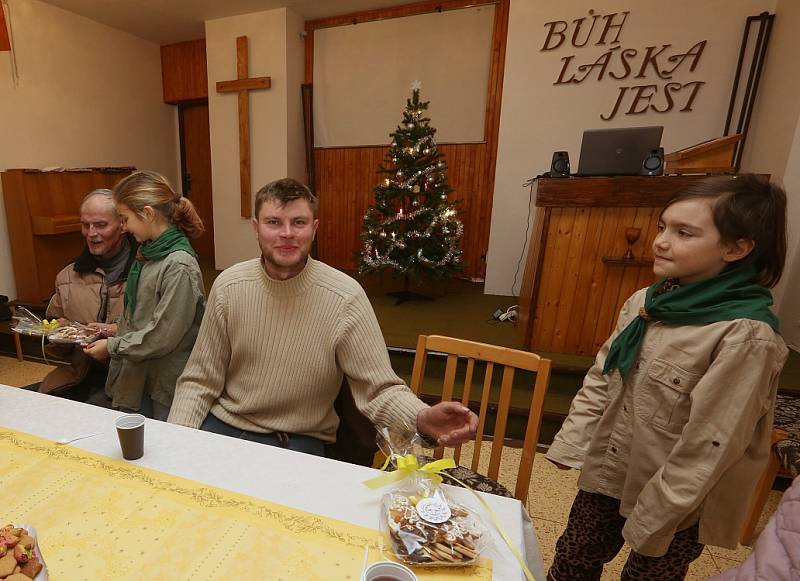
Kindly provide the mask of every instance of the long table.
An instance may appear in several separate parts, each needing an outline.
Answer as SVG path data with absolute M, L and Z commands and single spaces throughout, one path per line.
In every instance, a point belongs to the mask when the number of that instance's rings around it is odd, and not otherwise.
M 128 464 L 122 460 L 114 424 L 118 412 L 11 387 L 0 384 L 0 428 L 35 436 L 59 443 L 70 442 L 68 446 L 98 455 L 109 461 L 105 471 L 133 465 L 294 509 L 376 531 L 379 527 L 380 501 L 386 490 L 370 490 L 361 483 L 379 473 L 375 470 L 148 419 L 145 428 L 145 456 Z M 533 526 L 520 501 L 491 495 L 482 495 L 494 511 L 513 544 L 517 547 L 537 580 L 544 580 L 544 566 Z M 492 561 L 492 579 L 500 581 L 524 579 L 519 566 L 497 531 L 489 524 L 491 519 L 470 492 L 456 487 L 445 486 L 451 499 L 472 508 L 485 520 L 490 530 L 491 543 L 484 556 Z M 330 571 L 330 579 L 358 579 L 358 571 Z M 468 570 L 454 570 L 445 577 L 455 579 L 469 575 Z M 14 469 L 0 460 L 0 479 Z M 281 578 L 277 571 L 262 578 Z M 47 463 L 41 463 L 38 470 L 47 470 Z M 92 490 L 86 490 L 87 499 L 91 499 Z

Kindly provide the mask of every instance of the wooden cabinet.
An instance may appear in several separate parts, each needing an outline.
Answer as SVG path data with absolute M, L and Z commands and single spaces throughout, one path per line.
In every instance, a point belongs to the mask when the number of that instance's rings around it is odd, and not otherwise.
M 3 195 L 17 292 L 16 299 L 25 302 L 36 303 L 49 300 L 54 290 L 55 277 L 62 268 L 74 260 L 83 249 L 85 242 L 81 232 L 79 207 L 84 195 L 97 188 L 112 188 L 120 179 L 133 171 L 132 167 L 120 168 L 100 168 L 54 172 L 43 172 L 38 170 L 12 169 L 1 173 Z
M 519 319 L 517 326 L 527 348 L 536 352 L 565 353 L 594 356 L 613 330 L 619 310 L 626 299 L 636 290 L 652 283 L 652 245 L 661 208 L 672 195 L 705 176 L 687 175 L 683 176 L 630 177 L 552 178 L 538 180 L 534 224 L 519 301 Z M 640 228 L 642 233 L 631 249 L 638 260 L 627 262 L 615 258 L 623 256 L 628 248 L 624 231 L 629 228 Z
M 206 50 L 206 43 L 204 38 L 170 45 L 161 46 L 163 99 L 165 103 L 175 104 L 200 100 L 208 98 L 208 88 Z

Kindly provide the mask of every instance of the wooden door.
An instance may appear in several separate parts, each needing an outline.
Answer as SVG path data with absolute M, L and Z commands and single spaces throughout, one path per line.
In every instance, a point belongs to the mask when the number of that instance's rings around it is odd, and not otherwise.
M 192 201 L 205 226 L 205 233 L 199 238 L 192 240 L 192 244 L 200 257 L 214 257 L 214 238 L 211 161 L 208 105 L 206 101 L 198 103 L 179 105 L 179 122 L 183 194 Z

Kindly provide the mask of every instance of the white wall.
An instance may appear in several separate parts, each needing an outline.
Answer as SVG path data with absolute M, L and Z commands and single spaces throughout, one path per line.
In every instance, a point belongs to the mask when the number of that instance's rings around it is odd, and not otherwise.
M 286 37 L 287 57 L 286 67 L 287 77 L 286 87 L 287 93 L 287 168 L 286 175 L 307 184 L 305 153 L 305 140 L 303 126 L 303 117 L 301 90 L 305 74 L 305 41 L 303 35 L 305 22 L 301 16 L 287 9 Z
M 511 288 L 515 269 L 525 243 L 528 192 L 521 185 L 526 179 L 549 170 L 552 151 L 568 150 L 574 172 L 577 168 L 582 131 L 589 128 L 655 125 L 664 125 L 662 145 L 669 152 L 722 134 L 745 18 L 774 8 L 776 0 L 678 0 L 668 3 L 657 0 L 608 0 L 602 3 L 581 0 L 565 3 L 511 0 L 498 153 L 485 291 L 489 294 L 511 295 L 518 292 L 522 276 L 520 272 L 513 294 Z M 639 67 L 625 80 L 616 80 L 608 76 L 598 81 L 595 74 L 578 85 L 554 84 L 561 70 L 563 57 L 576 55 L 569 74 L 574 73 L 577 64 L 592 63 L 612 46 L 636 49 L 640 52 L 630 63 L 640 66 L 645 46 L 672 44 L 664 56 L 686 51 L 701 39 L 708 42 L 695 70 L 691 73 L 686 62 L 670 79 L 682 83 L 706 81 L 697 94 L 691 113 L 678 111 L 685 104 L 685 93 L 675 94 L 676 105 L 671 112 L 660 114 L 651 111 L 638 115 L 617 114 L 611 121 L 603 121 L 599 115 L 609 116 L 621 86 L 657 83 L 660 91 L 653 101 L 657 107 L 664 108 L 663 87 L 667 80 L 658 79 L 651 68 L 641 79 L 634 78 Z M 588 15 L 592 7 L 601 15 L 630 10 L 616 45 L 594 46 L 602 30 L 596 29 L 590 42 L 583 48 L 572 47 L 568 41 L 556 50 L 541 52 L 547 33 L 545 23 L 560 20 L 569 22 Z M 618 56 L 608 69 L 622 73 Z M 660 62 L 662 69 L 668 64 L 662 55 Z
M 780 294 L 776 293 L 782 335 L 788 344 L 800 352 L 800 231 L 800 174 L 800 118 L 797 125 L 783 180 L 789 202 L 788 207 L 789 240 L 787 266 L 781 283 L 777 289 Z
M 258 256 L 259 252 L 249 221 L 240 215 L 239 155 L 238 142 L 238 99 L 235 93 L 217 93 L 215 82 L 236 79 L 236 37 L 244 35 L 249 39 L 249 77 L 271 76 L 271 89 L 250 91 L 251 196 L 268 182 L 294 174 L 304 166 L 302 147 L 298 147 L 297 136 L 302 140 L 302 121 L 299 115 L 300 89 L 304 45 L 298 36 L 303 24 L 296 15 L 286 8 L 206 21 L 206 39 L 209 92 L 209 109 L 214 211 L 216 268 L 222 269 L 241 261 Z
M 177 145 L 173 129 L 173 114 L 171 107 L 162 103 L 160 52 L 158 45 L 35 0 L 10 0 L 9 5 L 20 78 L 19 86 L 15 88 L 12 79 L 9 52 L 0 52 L 0 169 L 22 168 L 132 165 L 162 172 L 174 182 Z M 0 204 L 0 293 L 15 297 L 16 293 L 4 207 Z
M 743 170 L 770 174 L 775 181 L 782 182 L 787 191 L 788 205 L 788 254 L 784 277 L 774 292 L 778 313 L 781 320 L 781 331 L 788 343 L 800 351 L 800 242 L 800 73 L 796 58 L 800 53 L 800 3 L 795 0 L 779 0 L 775 11 L 776 16 L 759 91 L 754 110 L 742 165 Z

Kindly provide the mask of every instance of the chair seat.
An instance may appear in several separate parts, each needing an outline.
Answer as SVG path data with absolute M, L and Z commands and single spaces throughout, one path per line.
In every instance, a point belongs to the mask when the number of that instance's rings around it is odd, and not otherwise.
M 442 472 L 449 474 L 462 482 L 469 488 L 476 491 L 489 493 L 504 497 L 513 498 L 514 496 L 509 490 L 497 482 L 464 466 L 459 465 L 454 468 L 442 470 Z M 452 479 L 445 477 L 444 483 L 458 486 L 462 486 Z M 434 461 L 434 458 L 425 456 L 424 461 L 425 463 Z M 386 471 L 392 471 L 396 468 L 390 465 Z
M 800 397 L 783 395 L 778 395 L 776 400 L 774 426 L 783 430 L 789 434 L 789 438 L 776 443 L 774 449 L 783 467 L 789 471 L 793 478 L 800 474 Z
M 480 474 L 468 468 L 459 465 L 454 468 L 442 471 L 448 473 L 462 482 L 473 490 L 480 492 L 484 492 L 504 497 L 513 498 L 513 494 L 502 485 L 486 476 Z M 445 483 L 460 486 L 460 484 L 451 479 L 445 478 Z

